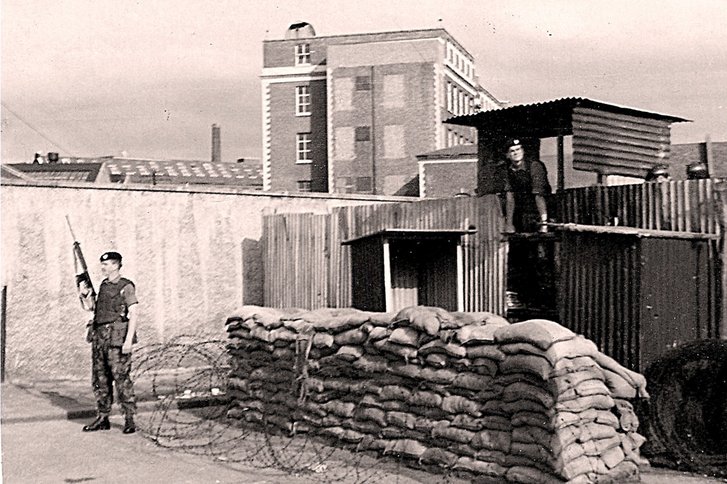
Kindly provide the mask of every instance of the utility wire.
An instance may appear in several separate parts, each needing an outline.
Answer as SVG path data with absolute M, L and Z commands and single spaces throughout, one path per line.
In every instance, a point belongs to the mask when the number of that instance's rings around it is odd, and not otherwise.
M 44 139 L 49 142 L 54 146 L 58 148 L 65 154 L 70 156 L 74 156 L 71 151 L 67 149 L 51 139 L 38 129 L 36 128 L 30 123 L 7 106 L 6 102 L 2 102 L 1 104 L 3 108 L 11 114 Z

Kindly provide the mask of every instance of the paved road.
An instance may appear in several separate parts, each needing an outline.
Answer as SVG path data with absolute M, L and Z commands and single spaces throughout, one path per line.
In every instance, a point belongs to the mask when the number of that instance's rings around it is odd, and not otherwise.
M 209 483 L 260 483 L 307 484 L 324 481 L 353 482 L 357 480 L 354 475 L 341 479 L 337 472 L 345 467 L 345 456 L 326 459 L 327 466 L 321 466 L 319 474 L 293 475 L 260 464 L 266 460 L 258 458 L 235 463 L 206 455 L 195 455 L 158 446 L 141 434 L 125 435 L 121 433 L 123 418 L 117 415 L 112 417 L 112 430 L 93 433 L 82 433 L 80 427 L 89 420 L 68 420 L 69 413 L 79 415 L 88 414 L 87 402 L 79 407 L 77 400 L 71 397 L 73 385 L 59 385 L 52 391 L 45 387 L 26 387 L 4 384 L 1 389 L 2 411 L 1 442 L 3 484 L 42 483 Z M 407 468 L 398 467 L 389 460 L 382 461 L 368 458 L 361 461 L 361 471 L 370 483 L 394 483 L 407 484 L 441 482 L 442 477 Z M 641 475 L 644 484 L 705 484 L 723 481 L 696 475 L 657 469 L 653 469 Z M 290 450 L 282 457 L 289 457 L 296 454 Z M 244 441 L 250 445 L 254 435 Z

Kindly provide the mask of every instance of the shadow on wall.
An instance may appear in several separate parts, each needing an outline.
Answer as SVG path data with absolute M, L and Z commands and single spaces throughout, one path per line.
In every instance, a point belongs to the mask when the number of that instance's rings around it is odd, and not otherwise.
M 242 304 L 249 305 L 263 305 L 263 288 L 264 278 L 262 258 L 262 246 L 259 240 L 244 238 L 241 245 L 242 251 L 242 275 L 243 279 L 242 296 Z

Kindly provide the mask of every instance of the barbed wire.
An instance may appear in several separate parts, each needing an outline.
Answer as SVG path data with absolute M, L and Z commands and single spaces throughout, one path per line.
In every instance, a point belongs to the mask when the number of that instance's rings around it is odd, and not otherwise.
M 262 411 L 257 419 L 246 419 L 246 413 L 227 392 L 231 368 L 226 340 L 206 339 L 191 335 L 181 335 L 167 342 L 148 345 L 135 350 L 132 378 L 140 399 L 137 426 L 142 435 L 161 447 L 190 454 L 205 456 L 228 467 L 242 471 L 249 468 L 274 469 L 291 476 L 305 477 L 305 481 L 360 483 L 423 482 L 470 482 L 460 474 L 441 468 L 420 463 L 400 455 L 381 457 L 375 451 L 360 451 L 356 444 L 328 436 L 315 435 L 300 429 L 292 415 L 280 415 L 291 422 L 290 431 L 285 431 L 267 416 L 274 412 Z M 235 411 L 240 418 L 231 418 Z

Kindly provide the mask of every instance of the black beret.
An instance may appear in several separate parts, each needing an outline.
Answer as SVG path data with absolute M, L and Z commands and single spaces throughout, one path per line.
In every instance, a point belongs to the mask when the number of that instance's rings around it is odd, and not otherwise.
M 522 146 L 522 144 L 520 140 L 515 138 L 512 138 L 507 140 L 505 145 L 504 147 L 505 151 L 509 150 L 511 147 L 516 146 Z
M 120 253 L 111 251 L 112 252 L 107 252 L 103 254 L 100 258 L 101 262 L 109 260 L 115 260 L 121 263 L 122 257 Z

